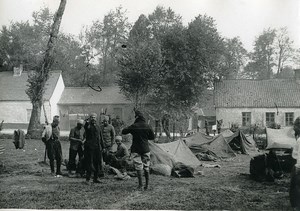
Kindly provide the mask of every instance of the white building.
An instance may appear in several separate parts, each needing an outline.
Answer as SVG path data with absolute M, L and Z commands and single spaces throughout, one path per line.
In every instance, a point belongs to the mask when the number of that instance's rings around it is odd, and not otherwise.
M 31 114 L 32 109 L 32 105 L 28 96 L 25 92 L 27 86 L 28 72 L 22 71 L 22 68 L 14 68 L 14 72 L 9 71 L 7 72 L 0 72 L 0 122 L 4 119 L 4 128 L 14 128 L 27 129 Z M 61 73 L 60 71 L 51 71 L 50 77 L 46 84 L 46 88 L 44 96 L 44 105 L 47 115 L 48 121 L 52 121 L 52 117 L 59 114 L 57 103 L 60 98 L 62 93 L 64 89 L 64 84 Z M 41 119 L 41 123 L 45 123 L 45 119 L 43 109 L 42 110 Z
M 223 128 L 228 128 L 233 124 L 237 124 L 240 126 L 258 125 L 264 127 L 274 123 L 278 124 L 282 127 L 291 126 L 296 118 L 300 115 L 300 69 L 296 69 L 294 78 L 286 79 L 253 80 L 224 80 L 215 84 L 214 97 L 214 101 L 216 112 L 216 119 L 218 120 L 223 119 Z

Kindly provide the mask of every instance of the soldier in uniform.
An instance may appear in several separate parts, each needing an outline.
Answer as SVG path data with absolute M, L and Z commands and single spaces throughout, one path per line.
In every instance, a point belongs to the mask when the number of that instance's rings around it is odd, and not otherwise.
M 53 121 L 51 124 L 51 134 L 48 140 L 47 140 L 46 136 L 43 136 L 42 139 L 45 144 L 46 144 L 47 154 L 50 161 L 50 164 L 51 174 L 55 176 L 56 177 L 61 177 L 62 175 L 61 169 L 62 155 L 62 150 L 60 140 L 59 141 L 60 135 L 59 121 L 60 123 L 59 115 L 58 117 L 57 115 L 53 117 Z M 54 164 L 54 160 L 56 160 L 56 173 L 55 171 Z
M 100 128 L 96 123 L 97 114 L 93 113 L 91 113 L 89 118 L 86 122 L 84 126 L 86 136 L 86 140 L 84 144 L 84 156 L 86 168 L 86 182 L 89 183 L 90 181 L 91 175 L 93 171 L 94 175 L 93 182 L 96 183 L 101 183 L 98 179 L 99 167 L 103 170 L 102 156 L 103 142 L 103 138 L 102 133 Z
M 72 128 L 69 135 L 70 144 L 69 153 L 69 160 L 68 165 L 69 175 L 72 175 L 72 171 L 75 171 L 76 169 L 76 174 L 82 174 L 82 168 L 81 170 L 79 166 L 80 165 L 76 166 L 76 158 L 78 154 L 78 158 L 79 162 L 81 162 L 83 158 L 83 146 L 84 137 L 85 137 L 83 125 L 84 125 L 84 121 L 81 119 L 80 118 L 77 122 L 77 123 L 76 127 Z

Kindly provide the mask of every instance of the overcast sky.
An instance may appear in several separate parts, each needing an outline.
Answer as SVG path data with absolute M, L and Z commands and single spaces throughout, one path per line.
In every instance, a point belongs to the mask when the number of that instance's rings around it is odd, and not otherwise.
M 181 16 L 185 25 L 192 21 L 199 14 L 206 14 L 214 18 L 216 22 L 218 30 L 222 36 L 230 38 L 239 36 L 247 50 L 252 50 L 255 38 L 262 32 L 264 28 L 287 27 L 291 38 L 294 40 L 296 47 L 300 48 L 300 0 L 67 0 L 67 3 L 61 26 L 62 31 L 76 35 L 78 35 L 82 26 L 91 24 L 93 20 L 99 19 L 102 20 L 104 16 L 110 11 L 121 5 L 127 11 L 127 15 L 131 23 L 135 22 L 140 14 L 148 15 L 153 12 L 157 5 L 169 7 Z M 33 11 L 39 10 L 42 6 L 48 6 L 53 13 L 58 7 L 61 0 L 0 0 L 0 25 L 9 25 L 10 21 L 30 20 Z

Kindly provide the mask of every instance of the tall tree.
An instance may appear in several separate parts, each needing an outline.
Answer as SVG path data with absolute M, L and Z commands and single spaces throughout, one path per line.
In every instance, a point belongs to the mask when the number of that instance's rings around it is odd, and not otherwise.
M 45 86 L 50 74 L 50 69 L 53 63 L 54 58 L 53 54 L 55 45 L 56 43 L 60 25 L 65 8 L 66 4 L 66 0 L 61 0 L 59 7 L 54 17 L 54 21 L 51 28 L 49 41 L 48 41 L 46 50 L 45 55 L 39 69 L 32 74 L 28 78 L 28 88 L 26 91 L 26 93 L 29 97 L 33 106 L 33 107 L 27 133 L 29 135 L 32 137 L 40 137 L 40 123 L 41 109 L 43 101 L 43 97 L 45 89 Z
M 275 50 L 274 42 L 276 35 L 276 29 L 272 29 L 268 29 L 263 31 L 263 33 L 256 38 L 254 46 L 254 51 L 251 55 L 251 60 L 247 65 L 245 68 L 245 71 L 251 73 L 252 76 L 256 75 L 257 78 L 262 79 L 269 79 L 272 77 L 273 73 L 273 67 L 276 65 L 275 60 Z
M 125 43 L 128 36 L 130 25 L 126 16 L 126 11 L 123 10 L 122 7 L 117 7 L 114 11 L 110 11 L 106 16 L 105 14 L 103 21 L 98 20 L 94 22 L 90 28 L 86 30 L 85 41 L 86 45 L 91 46 L 85 49 L 87 50 L 89 48 L 92 52 L 85 55 L 91 55 L 95 58 L 98 58 L 98 63 L 97 68 L 99 73 L 93 76 L 94 80 L 99 82 L 100 81 L 102 85 L 109 85 L 113 83 L 115 79 L 115 74 L 117 71 L 116 54 L 121 45 Z
M 292 56 L 293 52 L 293 47 L 292 49 L 293 42 L 288 35 L 288 32 L 286 27 L 282 28 L 280 28 L 277 32 L 275 40 L 276 51 L 277 57 L 277 74 L 278 76 L 283 69 L 286 62 L 291 61 Z
M 130 33 L 129 39 L 127 45 L 123 50 L 118 58 L 118 62 L 121 68 L 120 70 L 118 84 L 122 92 L 129 99 L 134 103 L 135 107 L 143 107 L 148 95 L 152 92 L 153 86 L 152 82 L 156 80 L 158 76 L 158 71 L 161 67 L 162 62 L 162 58 L 159 44 L 152 35 L 150 28 L 149 29 L 150 24 L 149 20 L 144 15 L 140 15 L 139 19 L 135 23 Z
M 161 6 L 157 6 L 153 13 L 151 13 L 148 17 L 149 20 L 151 25 L 151 29 L 153 34 L 159 42 L 160 42 L 165 33 L 174 27 L 182 26 L 182 20 L 181 16 L 175 13 L 171 8 L 165 9 L 165 8 Z
M 243 46 L 242 42 L 240 41 L 239 37 L 235 37 L 231 39 L 225 39 L 224 42 L 225 46 L 222 58 L 224 63 L 223 67 L 222 68 L 222 74 L 225 79 L 235 79 L 239 76 L 237 75 L 242 71 L 242 67 L 245 65 L 247 58 L 247 51 Z

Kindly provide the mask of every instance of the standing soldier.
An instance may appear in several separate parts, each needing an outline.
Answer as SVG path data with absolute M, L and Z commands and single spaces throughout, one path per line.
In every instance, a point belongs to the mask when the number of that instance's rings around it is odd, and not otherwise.
M 83 127 L 84 121 L 81 119 L 80 118 L 77 122 L 77 126 L 71 129 L 69 136 L 70 143 L 69 154 L 69 161 L 68 165 L 69 175 L 70 177 L 72 175 L 72 171 L 76 171 L 77 176 L 79 173 L 82 174 L 82 169 L 79 169 L 79 164 L 77 167 L 76 164 L 76 157 L 78 153 L 78 157 L 80 163 L 81 162 L 83 157 L 83 147 L 82 145 L 84 140 L 84 136 L 85 136 Z
M 109 153 L 112 149 L 113 143 L 114 145 L 115 136 L 115 132 L 114 128 L 110 123 L 109 125 L 108 120 L 107 116 L 106 116 L 103 121 L 103 125 L 101 127 L 102 132 L 103 136 L 103 159 L 106 164 L 108 163 L 108 159 Z
M 206 135 L 209 136 L 208 122 L 209 121 L 205 120 L 205 127 Z
M 148 190 L 150 172 L 149 174 L 150 158 L 150 150 L 148 140 L 154 140 L 155 137 L 152 128 L 147 124 L 143 115 L 140 111 L 136 110 L 135 111 L 135 118 L 136 118 L 134 123 L 128 127 L 123 129 L 121 133 L 125 135 L 130 133 L 133 137 L 131 149 L 131 153 L 137 174 L 138 178 L 138 190 L 142 190 L 143 186 L 142 179 L 142 172 L 144 168 L 145 179 L 146 181 L 145 185 L 144 190 Z
M 62 153 L 61 144 L 59 140 L 60 136 L 59 119 L 59 115 L 58 117 L 57 115 L 53 117 L 53 121 L 51 124 L 51 131 L 48 132 L 48 134 L 43 134 L 42 139 L 45 144 L 46 144 L 47 154 L 50 161 L 51 176 L 52 175 L 54 175 L 56 177 L 60 177 L 62 176 L 61 169 Z M 54 164 L 54 160 L 56 160 L 56 172 L 55 174 Z M 49 139 L 46 137 L 49 136 Z
M 90 181 L 92 170 L 94 174 L 93 182 L 96 183 L 101 183 L 98 179 L 99 165 L 102 171 L 103 169 L 102 156 L 103 142 L 103 138 L 102 133 L 99 126 L 96 123 L 97 114 L 93 113 L 92 113 L 89 118 L 86 122 L 84 126 L 86 136 L 86 140 L 84 144 L 84 156 L 86 167 L 86 182 L 89 183 Z
M 121 117 L 117 115 L 116 118 L 112 119 L 112 126 L 114 127 L 115 131 L 115 135 L 121 135 L 121 130 L 124 124 L 124 122 L 119 118 Z

